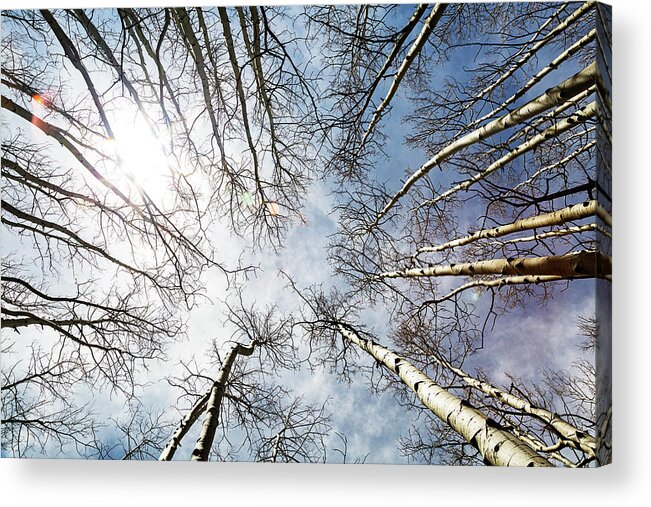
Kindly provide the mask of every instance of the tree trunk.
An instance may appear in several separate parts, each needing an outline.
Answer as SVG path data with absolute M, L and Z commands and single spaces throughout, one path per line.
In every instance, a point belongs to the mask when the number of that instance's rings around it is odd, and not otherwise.
M 459 368 L 454 367 L 451 363 L 435 355 L 430 356 L 444 367 L 456 374 L 468 385 L 506 405 L 522 412 L 533 416 L 546 423 L 562 438 L 563 442 L 571 447 L 580 449 L 594 458 L 596 453 L 596 443 L 594 438 L 586 432 L 574 426 L 558 415 L 538 406 L 532 404 L 528 401 L 471 376 Z
M 468 179 L 452 187 L 448 190 L 437 196 L 425 202 L 425 204 L 434 204 L 461 190 L 467 190 L 469 187 L 482 180 L 494 172 L 504 167 L 509 163 L 526 153 L 541 145 L 550 139 L 570 130 L 579 124 L 584 123 L 597 114 L 597 107 L 595 102 L 592 102 L 572 115 L 560 121 L 524 142 L 520 144 L 512 150 L 491 164 L 485 169 Z
M 196 402 L 192 408 L 181 421 L 181 422 L 171 437 L 159 458 L 160 461 L 171 461 L 182 439 L 203 412 L 210 397 L 211 391 L 209 391 Z
M 552 275 L 542 275 L 528 276 L 509 276 L 488 280 L 483 279 L 477 280 L 473 280 L 454 289 L 444 296 L 425 302 L 428 303 L 439 304 L 469 289 L 480 287 L 491 288 L 500 288 L 504 286 L 509 286 L 525 284 L 535 284 L 548 283 L 560 281 L 568 281 L 583 278 L 593 278 L 589 276 L 582 276 L 568 277 Z M 609 275 L 605 275 L 604 278 L 609 279 Z
M 517 232 L 545 227 L 565 224 L 565 223 L 582 219 L 595 215 L 599 217 L 606 225 L 611 226 L 612 220 L 609 214 L 596 200 L 592 200 L 564 208 L 560 210 L 550 213 L 538 215 L 519 220 L 509 224 L 489 229 L 483 229 L 467 236 L 460 238 L 435 246 L 418 248 L 418 253 L 425 253 L 436 252 L 461 246 L 486 238 L 496 238 Z
M 590 251 L 580 251 L 558 256 L 552 256 L 506 259 L 496 259 L 473 262 L 408 269 L 401 271 L 386 272 L 379 274 L 375 279 L 444 276 L 506 275 L 554 275 L 564 277 L 594 276 L 603 277 L 611 274 L 611 258 L 598 252 Z
M 361 141 L 357 154 L 359 156 L 368 138 L 380 120 L 384 112 L 389 105 L 396 93 L 402 80 L 406 74 L 413 61 L 418 55 L 425 44 L 428 38 L 438 23 L 447 6 L 448 5 L 439 3 L 435 5 L 427 19 L 425 20 L 423 28 L 411 47 L 397 71 L 386 97 L 382 101 L 374 113 L 370 123 Z
M 580 72 L 515 110 L 469 133 L 453 142 L 441 150 L 407 179 L 402 188 L 398 191 L 378 214 L 372 225 L 376 225 L 381 219 L 397 202 L 401 197 L 405 195 L 414 183 L 436 166 L 448 159 L 463 148 L 470 146 L 527 120 L 551 108 L 562 104 L 594 84 L 596 79 L 596 64 L 591 64 Z
M 591 43 L 595 38 L 597 31 L 593 29 L 585 36 L 567 49 L 541 70 L 533 77 L 517 92 L 503 102 L 502 104 L 486 115 L 474 121 L 469 127 L 472 128 L 478 125 L 504 110 L 512 103 L 523 96 L 547 75 L 554 70 L 584 47 Z
M 420 401 L 438 417 L 477 449 L 488 463 L 499 466 L 553 466 L 550 462 L 540 455 L 519 439 L 503 429 L 493 420 L 436 384 L 428 377 L 405 359 L 382 346 L 361 337 L 355 332 L 340 324 L 338 328 L 343 336 L 376 359 L 383 366 L 394 373 L 416 394 Z
M 209 456 L 218 423 L 221 404 L 230 372 L 235 360 L 238 355 L 249 356 L 254 352 L 255 345 L 253 344 L 247 346 L 236 343 L 226 356 L 218 375 L 211 390 L 206 409 L 206 417 L 203 423 L 201 431 L 191 458 L 192 461 L 207 461 Z

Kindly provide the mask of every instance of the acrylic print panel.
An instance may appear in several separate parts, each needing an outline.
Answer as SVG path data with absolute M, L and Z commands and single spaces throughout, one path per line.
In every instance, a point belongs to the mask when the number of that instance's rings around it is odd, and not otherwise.
M 2 68 L 2 457 L 115 459 L 593 467 L 610 462 L 611 105 L 610 8 L 594 2 L 540 3 L 198 7 L 3 11 Z

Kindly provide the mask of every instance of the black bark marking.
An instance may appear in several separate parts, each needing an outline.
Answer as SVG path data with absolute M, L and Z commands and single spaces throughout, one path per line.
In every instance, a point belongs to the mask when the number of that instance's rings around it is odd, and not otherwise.
M 500 430 L 504 430 L 504 426 L 503 426 L 495 420 L 489 417 L 486 420 L 486 426 L 492 428 L 498 429 Z

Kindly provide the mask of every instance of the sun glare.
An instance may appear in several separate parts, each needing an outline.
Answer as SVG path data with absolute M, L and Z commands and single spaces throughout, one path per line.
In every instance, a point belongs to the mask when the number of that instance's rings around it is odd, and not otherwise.
M 110 142 L 111 155 L 120 160 L 123 170 L 143 187 L 148 194 L 153 197 L 162 197 L 166 189 L 172 174 L 171 162 L 165 152 L 162 142 L 152 132 L 144 119 L 139 115 L 135 117 L 124 115 L 118 115 L 110 122 L 116 136 Z

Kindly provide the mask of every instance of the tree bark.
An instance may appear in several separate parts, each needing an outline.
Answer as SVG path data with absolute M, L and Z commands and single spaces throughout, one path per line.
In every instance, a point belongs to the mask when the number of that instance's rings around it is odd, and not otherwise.
M 426 253 L 437 252 L 461 246 L 486 238 L 496 238 L 522 231 L 564 224 L 568 222 L 579 220 L 595 215 L 601 219 L 607 226 L 612 226 L 612 220 L 608 212 L 595 200 L 591 200 L 550 213 L 538 215 L 519 220 L 509 224 L 489 229 L 483 229 L 467 236 L 450 241 L 436 246 L 418 248 L 417 253 Z
M 211 390 L 197 401 L 183 419 L 173 434 L 159 457 L 159 461 L 171 461 L 181 441 L 200 416 L 204 411 L 210 396 Z
M 528 401 L 496 387 L 488 383 L 475 378 L 436 355 L 432 355 L 434 360 L 460 377 L 463 382 L 500 402 L 524 413 L 529 414 L 548 424 L 562 439 L 563 443 L 577 449 L 581 449 L 592 457 L 596 456 L 596 443 L 594 437 L 564 420 L 561 416 L 543 408 L 532 404 Z
M 580 251 L 557 256 L 551 256 L 509 259 L 496 259 L 473 262 L 408 269 L 400 271 L 386 272 L 377 275 L 376 279 L 446 276 L 507 275 L 553 275 L 565 277 L 573 277 L 590 275 L 595 276 L 611 275 L 611 258 L 595 251 Z
M 375 78 L 366 95 L 366 99 L 359 111 L 359 116 L 363 115 L 370 103 L 377 87 L 393 64 L 395 59 L 402 49 L 402 46 L 428 7 L 428 4 L 419 4 L 406 25 L 387 58 L 383 66 L 378 73 Z
M 206 417 L 203 423 L 201 431 L 191 458 L 192 461 L 207 461 L 208 459 L 218 424 L 221 405 L 229 375 L 234 362 L 238 355 L 249 356 L 254 352 L 255 345 L 253 344 L 246 346 L 238 343 L 234 345 L 225 358 L 218 375 L 211 389 L 206 409 Z
M 345 338 L 373 357 L 384 367 L 396 374 L 416 395 L 422 403 L 438 417 L 477 449 L 488 463 L 498 466 L 536 466 L 549 467 L 553 465 L 518 438 L 503 429 L 495 422 L 481 412 L 439 386 L 408 361 L 380 345 L 360 337 L 357 333 L 340 324 L 337 328 Z

